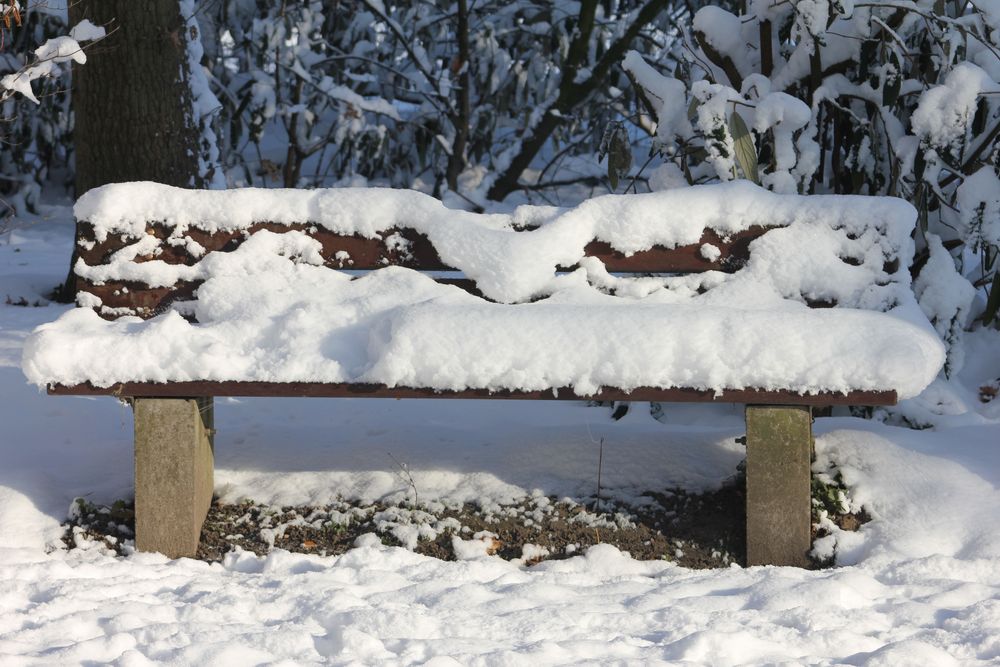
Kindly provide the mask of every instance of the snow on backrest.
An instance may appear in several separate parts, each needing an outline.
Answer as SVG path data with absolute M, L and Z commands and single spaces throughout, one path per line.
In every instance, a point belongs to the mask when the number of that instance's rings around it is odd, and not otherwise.
M 222 191 L 188 190 L 151 183 L 114 184 L 89 191 L 76 203 L 79 304 L 96 308 L 105 317 L 128 315 L 152 316 L 195 295 L 197 287 L 218 267 L 217 256 L 241 248 L 249 238 L 261 236 L 261 243 L 247 245 L 241 252 L 270 253 L 340 270 L 373 270 L 391 264 L 427 271 L 458 270 L 485 298 L 502 303 L 518 303 L 585 288 L 623 297 L 669 302 L 698 297 L 703 302 L 748 307 L 778 299 L 797 300 L 807 304 L 890 310 L 908 293 L 914 210 L 904 200 L 870 197 L 777 195 L 743 181 L 638 195 L 597 197 L 571 209 L 523 206 L 508 214 L 479 214 L 446 208 L 441 202 L 416 191 L 367 188 L 316 190 L 241 189 Z M 679 273 L 684 275 L 624 278 L 617 273 Z M 264 235 L 281 237 L 264 243 Z

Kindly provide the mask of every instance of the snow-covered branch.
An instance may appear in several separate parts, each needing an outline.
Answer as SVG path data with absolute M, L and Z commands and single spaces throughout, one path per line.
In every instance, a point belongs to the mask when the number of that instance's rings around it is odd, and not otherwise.
M 56 37 L 48 40 L 34 51 L 34 60 L 17 71 L 6 75 L 0 78 L 0 103 L 17 92 L 38 105 L 39 101 L 32 88 L 32 84 L 35 80 L 60 75 L 59 65 L 66 62 L 75 62 L 83 65 L 86 61 L 86 55 L 80 43 L 98 41 L 106 36 L 105 29 L 84 20 L 72 29 L 69 36 Z

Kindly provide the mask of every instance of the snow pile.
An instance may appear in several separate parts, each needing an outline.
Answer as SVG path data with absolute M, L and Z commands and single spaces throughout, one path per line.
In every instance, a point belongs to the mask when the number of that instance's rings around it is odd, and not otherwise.
M 482 216 L 443 208 L 439 202 L 415 192 L 368 189 L 325 191 L 188 191 L 149 184 L 129 184 L 92 190 L 77 203 L 76 217 L 93 223 L 98 240 L 117 233 L 137 239 L 101 267 L 78 263 L 77 274 L 95 282 L 126 280 L 166 286 L 181 280 L 201 280 L 193 325 L 174 310 L 146 321 L 127 316 L 111 323 L 82 308 L 38 329 L 25 346 L 24 371 L 37 385 L 198 380 L 364 382 L 458 390 L 468 388 L 535 390 L 567 386 L 586 396 L 602 387 L 789 388 L 805 392 L 897 389 L 903 398 L 920 393 L 943 364 L 943 348 L 914 300 L 905 267 L 912 252 L 913 210 L 903 201 L 888 199 L 780 196 L 744 182 L 627 197 L 599 197 L 565 212 L 523 206 L 511 215 Z M 357 278 L 324 266 L 320 243 L 300 231 L 255 233 L 234 252 L 212 252 L 190 266 L 132 259 L 155 251 L 159 241 L 146 233 L 144 220 L 163 220 L 174 227 L 171 243 L 191 228 L 239 230 L 259 221 L 310 222 L 341 233 L 374 237 L 406 226 L 429 236 L 444 261 L 473 278 L 488 297 L 507 303 L 547 296 L 543 301 L 510 305 L 492 303 L 408 269 L 393 266 Z M 724 235 L 762 224 L 782 225 L 752 243 L 749 263 L 734 275 L 715 271 L 683 276 L 630 279 L 611 276 L 597 258 L 583 258 L 586 244 L 597 238 L 626 253 L 698 242 L 705 227 Z M 808 301 L 834 302 L 837 309 L 809 309 Z M 542 223 L 533 231 L 516 232 L 515 227 Z M 557 268 L 578 265 L 573 273 L 557 274 Z M 83 305 L 100 305 L 86 293 Z
M 6 582 L 0 603 L 6 614 L 3 653 L 49 663 L 186 664 L 520 664 L 555 665 L 590 663 L 741 665 L 754 664 L 976 664 L 996 656 L 997 581 L 988 568 L 997 561 L 916 560 L 883 567 L 812 572 L 778 568 L 689 571 L 664 562 L 636 562 L 610 544 L 592 547 L 582 556 L 527 568 L 491 556 L 449 563 L 381 545 L 372 535 L 350 552 L 334 559 L 276 551 L 263 559 L 248 553 L 231 553 L 221 566 L 144 554 L 114 560 L 96 549 L 49 557 L 22 558 L 0 564 Z

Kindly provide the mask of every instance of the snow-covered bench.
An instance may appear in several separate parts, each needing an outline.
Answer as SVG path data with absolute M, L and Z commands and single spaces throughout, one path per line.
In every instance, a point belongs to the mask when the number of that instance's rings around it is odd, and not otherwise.
M 418 192 L 381 189 L 188 191 L 149 183 L 118 184 L 90 191 L 77 202 L 79 306 L 36 331 L 25 347 L 24 370 L 32 381 L 59 395 L 110 395 L 133 400 L 135 415 L 137 548 L 176 556 L 194 554 L 212 492 L 212 396 L 405 397 L 729 402 L 747 404 L 747 543 L 749 563 L 805 564 L 810 544 L 811 405 L 887 405 L 920 392 L 939 371 L 945 352 L 911 294 L 909 273 L 915 212 L 905 201 L 883 198 L 781 196 L 743 182 L 642 195 L 598 197 L 571 209 L 522 206 L 509 215 L 462 213 Z

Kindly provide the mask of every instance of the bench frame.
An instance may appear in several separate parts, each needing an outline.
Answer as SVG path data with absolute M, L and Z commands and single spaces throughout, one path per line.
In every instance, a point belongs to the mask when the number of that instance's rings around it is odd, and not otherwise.
M 812 408 L 840 405 L 895 405 L 896 391 L 859 391 L 805 395 L 791 391 L 750 389 L 711 391 L 683 388 L 640 387 L 629 391 L 607 387 L 590 396 L 579 396 L 567 387 L 537 391 L 489 391 L 485 389 L 454 391 L 361 384 L 282 383 L 197 381 L 165 383 L 126 383 L 107 387 L 50 385 L 47 392 L 54 395 L 111 395 L 130 402 L 135 412 L 136 548 L 141 551 L 157 551 L 171 557 L 196 556 L 202 526 L 211 502 L 214 453 L 213 396 L 508 399 L 521 400 L 590 400 L 735 403 L 745 405 L 747 461 L 746 523 L 747 564 L 809 566 L 811 545 L 811 460 L 813 455 Z M 377 238 L 345 237 L 307 223 L 288 225 L 262 222 L 240 231 L 209 233 L 191 226 L 186 233 L 207 252 L 232 250 L 257 230 L 305 232 L 321 243 L 323 256 L 330 267 L 373 271 L 390 264 L 426 271 L 448 271 L 429 239 L 409 228 L 395 229 L 409 244 L 404 253 Z M 754 227 L 725 238 L 708 229 L 698 243 L 672 248 L 657 247 L 625 256 L 599 240 L 586 245 L 586 255 L 600 258 L 608 271 L 626 273 L 718 271 L 735 272 L 747 262 L 750 243 L 769 229 Z M 173 303 L 193 298 L 199 284 L 191 282 L 156 288 L 125 281 L 98 283 L 79 277 L 78 288 L 101 301 L 97 313 L 112 320 L 123 310 L 147 318 L 171 308 Z M 137 239 L 112 235 L 98 243 L 93 226 L 82 220 L 77 225 L 78 256 L 89 266 L 100 265 Z M 137 258 L 136 263 L 156 259 L 176 264 L 192 264 L 199 260 L 169 241 L 170 228 L 151 221 L 145 231 L 162 242 L 158 254 Z M 475 283 L 463 278 L 437 279 L 476 293 Z M 703 243 L 714 244 L 721 253 L 711 261 L 700 252 Z M 898 266 L 898 258 L 886 257 L 885 271 L 892 273 Z M 336 258 L 346 252 L 352 259 L 349 268 Z M 832 303 L 808 302 L 811 307 L 831 307 Z

